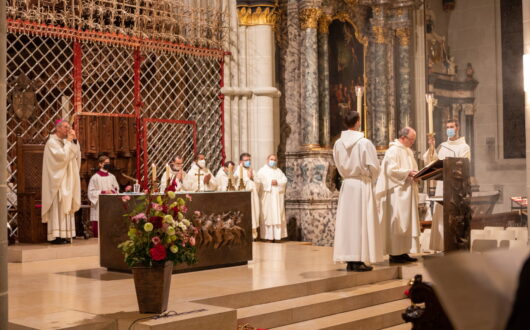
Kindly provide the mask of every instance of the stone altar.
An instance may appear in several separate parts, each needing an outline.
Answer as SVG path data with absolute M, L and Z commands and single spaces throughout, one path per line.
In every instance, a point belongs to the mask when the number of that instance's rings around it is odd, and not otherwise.
M 183 264 L 175 265 L 174 272 L 195 270 L 245 264 L 252 259 L 252 236 L 251 203 L 250 191 L 236 191 L 234 192 L 199 192 L 195 193 L 187 192 L 177 193 L 177 197 L 185 198 L 188 194 L 192 200 L 187 202 L 188 211 L 187 216 L 191 221 L 195 211 L 200 211 L 202 216 L 206 221 L 211 220 L 211 225 L 218 220 L 225 223 L 216 229 L 207 225 L 202 226 L 211 235 L 206 239 L 198 240 L 198 263 L 190 266 Z M 131 271 L 125 262 L 121 250 L 116 246 L 127 239 L 128 223 L 122 215 L 125 213 L 122 200 L 123 194 L 100 195 L 100 221 L 99 225 L 100 235 L 100 265 L 114 271 Z M 231 241 L 226 239 L 224 235 L 227 220 L 231 220 L 244 230 L 240 241 Z M 129 203 L 134 203 L 136 195 L 132 195 Z

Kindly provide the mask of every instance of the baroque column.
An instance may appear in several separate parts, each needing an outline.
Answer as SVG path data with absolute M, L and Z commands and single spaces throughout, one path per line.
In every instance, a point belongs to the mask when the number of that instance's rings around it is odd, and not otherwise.
M 302 131 L 302 144 L 307 148 L 312 148 L 319 147 L 319 110 L 318 77 L 318 53 L 317 30 L 318 20 L 321 14 L 321 9 L 315 5 L 315 1 L 307 3 L 303 3 L 300 12 L 300 23 L 303 37 L 302 52 L 302 65 L 303 92 L 302 90 L 303 104 L 301 117 Z
M 329 46 L 328 42 L 329 36 L 329 25 L 331 22 L 331 15 L 325 13 L 320 18 L 318 25 L 318 76 L 319 108 L 320 118 L 319 122 L 320 132 L 320 145 L 323 147 L 330 147 L 330 104 L 329 81 Z
M 372 130 L 372 138 L 377 150 L 387 150 L 389 142 L 388 109 L 388 89 L 389 87 L 387 73 L 387 56 L 388 48 L 386 43 L 387 39 L 386 16 L 388 0 L 373 0 L 363 2 L 363 4 L 367 4 L 372 6 L 373 18 L 370 19 L 372 36 L 369 41 L 369 47 L 372 49 L 374 68 L 371 85 L 373 89 Z

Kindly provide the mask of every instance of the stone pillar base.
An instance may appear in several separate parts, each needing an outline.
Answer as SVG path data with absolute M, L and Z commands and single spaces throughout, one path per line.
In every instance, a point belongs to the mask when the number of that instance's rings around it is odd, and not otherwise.
M 326 149 L 318 149 L 314 150 L 302 150 L 298 152 L 290 152 L 285 154 L 286 166 L 286 174 L 289 181 L 286 193 L 286 217 L 288 225 L 289 239 L 294 240 L 308 241 L 321 246 L 332 246 L 334 237 L 335 218 L 338 194 L 334 181 L 337 174 L 332 155 L 332 150 Z

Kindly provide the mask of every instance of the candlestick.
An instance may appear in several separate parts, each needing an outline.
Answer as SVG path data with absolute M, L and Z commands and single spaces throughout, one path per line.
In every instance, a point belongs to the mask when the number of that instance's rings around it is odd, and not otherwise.
M 169 186 L 170 184 L 170 168 L 169 164 L 166 164 L 165 171 L 166 169 L 166 186 Z
M 433 93 L 427 93 L 425 97 L 426 97 L 426 101 L 428 105 L 428 122 L 429 134 L 431 134 L 434 132 L 433 127 L 433 107 L 436 101 Z
M 357 97 L 357 110 L 359 114 L 359 120 L 362 124 L 362 115 L 363 117 L 362 110 L 362 99 L 364 91 L 364 86 L 355 86 L 355 93 Z
M 154 182 L 158 181 L 155 179 L 157 178 L 156 169 L 156 165 L 154 164 L 152 164 L 152 181 Z

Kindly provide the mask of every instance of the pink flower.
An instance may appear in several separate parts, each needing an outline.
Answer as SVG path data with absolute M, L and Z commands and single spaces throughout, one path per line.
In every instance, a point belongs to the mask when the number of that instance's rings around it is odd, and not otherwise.
M 125 187 L 125 192 L 129 192 L 132 191 L 132 187 L 133 186 L 129 185 Z
M 190 201 L 192 201 L 192 196 L 188 194 L 186 194 L 185 197 Z
M 123 197 L 121 198 L 123 202 L 126 202 L 130 200 L 131 198 L 130 196 L 126 195 L 125 196 L 121 196 Z
M 144 189 L 143 192 L 145 194 L 149 194 L 149 190 L 148 189 Z
M 194 211 L 194 215 L 198 217 L 201 216 L 201 212 L 199 211 Z
M 196 242 L 195 237 L 190 237 L 189 240 L 191 246 L 195 246 Z
M 169 226 L 169 224 L 168 223 L 164 223 L 162 224 L 162 228 L 165 232 L 166 230 Z
M 152 239 L 153 244 L 155 245 L 159 244 L 161 240 L 160 239 L 158 236 L 154 236 Z
M 159 204 L 155 203 L 151 203 L 153 204 L 151 205 L 153 209 L 157 211 L 161 211 L 163 210 L 163 206 Z
M 145 214 L 144 213 L 140 213 L 136 215 L 131 218 L 134 222 L 140 222 L 138 221 L 147 219 Z
M 180 211 L 183 213 L 187 213 L 188 212 L 188 208 L 184 205 L 185 206 L 181 206 Z

